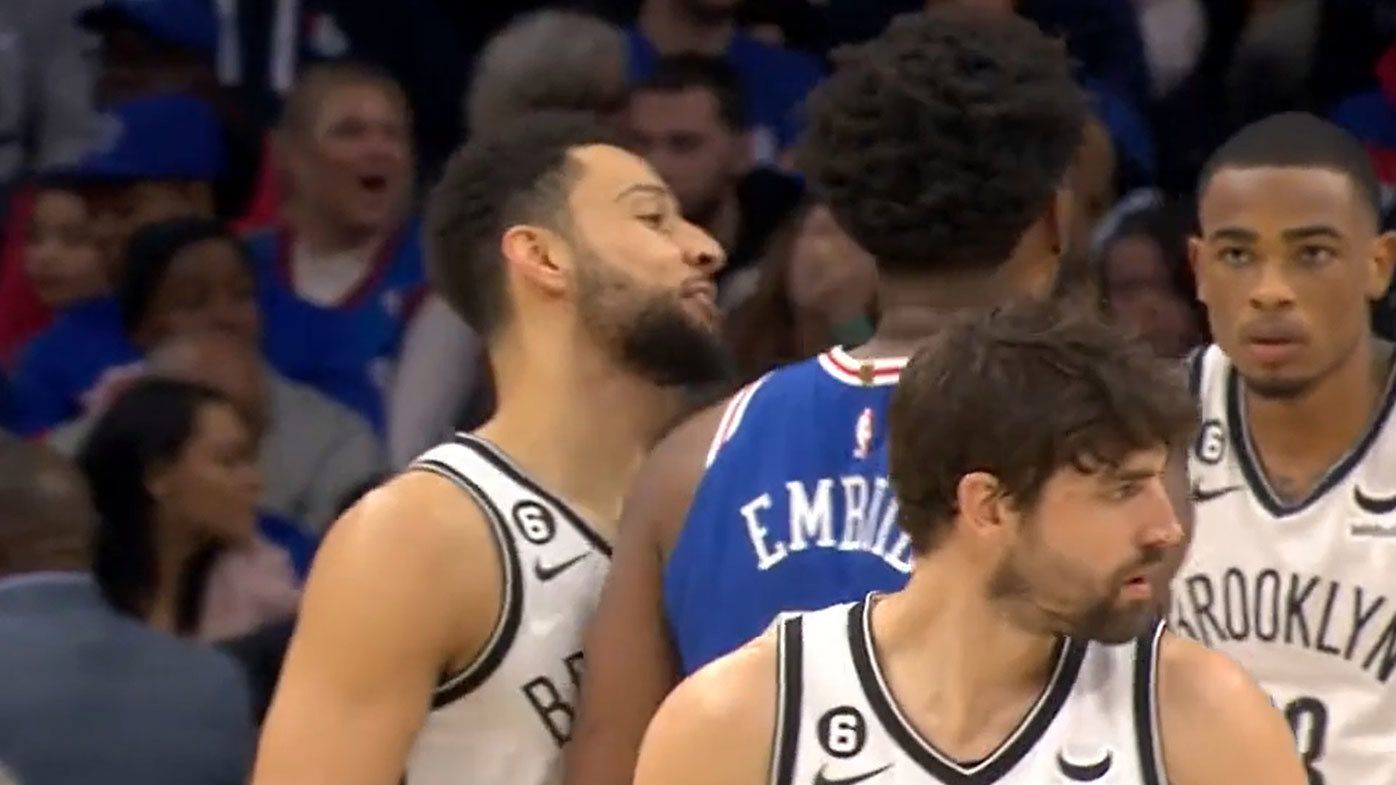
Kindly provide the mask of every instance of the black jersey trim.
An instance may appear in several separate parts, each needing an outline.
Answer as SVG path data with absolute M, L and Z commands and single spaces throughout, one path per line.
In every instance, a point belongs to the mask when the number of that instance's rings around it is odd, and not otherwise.
M 803 677 L 803 641 L 802 618 L 797 616 L 783 621 L 778 632 L 777 716 L 772 747 L 772 760 L 771 785 L 793 785 L 802 713 Z
M 461 433 L 456 435 L 454 442 L 470 449 L 479 455 L 508 477 L 534 494 L 546 500 L 597 550 L 609 558 L 612 554 L 611 544 L 574 511 L 571 506 L 543 487 L 516 464 L 497 446 L 475 435 Z
M 1235 448 L 1242 473 L 1254 496 L 1273 517 L 1281 518 L 1298 514 L 1323 497 L 1346 478 L 1359 465 L 1382 431 L 1396 402 L 1396 364 L 1392 365 L 1381 402 L 1357 443 L 1327 471 L 1308 494 L 1296 503 L 1286 503 L 1274 492 L 1265 475 L 1246 424 L 1241 379 L 1234 365 L 1229 368 L 1226 390 L 1226 409 L 1230 439 Z
M 1160 742 L 1159 710 L 1158 692 L 1159 686 L 1158 671 L 1162 637 L 1167 625 L 1160 619 L 1151 631 L 1139 637 L 1135 644 L 1133 690 L 1133 710 L 1139 759 L 1143 785 L 1168 785 Z
M 502 605 L 499 617 L 484 648 L 470 663 L 453 674 L 444 674 L 433 693 L 431 707 L 433 711 L 454 702 L 474 691 L 499 667 L 516 639 L 522 618 L 524 599 L 523 575 L 516 545 L 500 511 L 479 486 L 456 469 L 438 460 L 428 459 L 413 464 L 410 468 L 435 473 L 460 487 L 476 502 L 490 524 L 492 538 L 503 574 Z
M 856 673 L 870 705 L 887 732 L 909 757 L 936 779 L 946 785 L 989 785 L 1001 779 L 1028 754 L 1050 726 L 1070 695 L 1079 674 L 1086 650 L 1086 644 L 1063 638 L 1054 651 L 1055 665 L 1052 674 L 1038 699 L 1018 726 L 999 748 L 973 766 L 966 766 L 947 757 L 916 732 L 896 705 L 877 664 L 870 630 L 871 602 L 867 598 L 849 610 L 848 635 Z
M 1204 345 L 1195 349 L 1186 356 L 1188 388 L 1194 399 L 1198 399 L 1200 395 L 1204 362 L 1208 347 Z

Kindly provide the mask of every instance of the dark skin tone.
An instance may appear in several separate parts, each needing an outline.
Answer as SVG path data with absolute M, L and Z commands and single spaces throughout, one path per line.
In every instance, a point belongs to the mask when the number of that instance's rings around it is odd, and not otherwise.
M 586 661 L 579 713 L 571 742 L 566 748 L 565 785 L 613 785 L 631 780 L 643 732 L 663 699 L 680 681 L 680 670 L 663 611 L 662 580 L 664 565 L 681 529 L 704 470 L 705 457 L 725 408 L 725 401 L 696 414 L 663 439 L 640 468 L 624 506 L 611 571 L 586 641 Z M 881 276 L 878 295 L 882 313 L 875 336 L 851 353 L 862 358 L 909 356 L 922 340 L 939 329 L 952 309 L 991 304 L 1012 296 L 1045 296 L 1052 291 L 1071 224 L 1072 196 L 1062 191 L 1021 239 L 1010 258 L 992 274 Z
M 1244 383 L 1246 424 L 1272 490 L 1287 504 L 1302 501 L 1366 430 L 1387 384 L 1393 348 L 1370 333 L 1368 304 L 1386 290 L 1396 258 L 1396 235 L 1379 233 L 1377 213 L 1345 174 L 1320 168 L 1268 168 L 1224 169 L 1214 176 L 1200 196 L 1201 237 L 1191 242 L 1190 256 L 1215 340 L 1235 365 Z

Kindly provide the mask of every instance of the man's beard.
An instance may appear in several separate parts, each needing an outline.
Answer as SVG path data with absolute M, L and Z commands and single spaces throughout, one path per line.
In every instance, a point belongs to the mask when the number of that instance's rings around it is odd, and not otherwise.
M 1051 569 L 1051 563 L 1029 569 L 1019 552 L 1009 554 L 990 579 L 989 592 L 991 599 L 1009 601 L 1014 607 L 1013 616 L 1023 620 L 1027 626 L 1038 631 L 1064 635 L 1077 640 L 1088 640 L 1111 644 L 1123 643 L 1134 639 L 1145 631 L 1149 621 L 1157 615 L 1151 604 L 1117 605 L 1114 599 L 1123 587 L 1123 579 L 1112 578 L 1109 590 L 1100 598 L 1086 607 L 1069 611 L 1043 603 L 1043 591 L 1030 573 L 1041 573 Z M 1121 575 L 1137 570 L 1143 565 L 1155 564 L 1162 560 L 1165 552 L 1159 549 L 1146 552 L 1139 562 L 1131 564 Z
M 592 254 L 586 254 L 579 277 L 579 312 L 584 328 L 609 350 L 620 365 L 659 386 L 668 387 L 698 386 L 726 380 L 733 372 L 730 359 L 719 333 L 698 324 L 686 314 L 677 296 L 658 292 L 647 292 L 626 275 Z

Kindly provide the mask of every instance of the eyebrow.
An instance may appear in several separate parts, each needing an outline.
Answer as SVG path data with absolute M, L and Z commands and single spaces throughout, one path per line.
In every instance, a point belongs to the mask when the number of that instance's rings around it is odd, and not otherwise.
M 668 199 L 671 194 L 669 190 L 663 186 L 647 183 L 640 183 L 630 185 L 624 189 L 615 197 L 615 201 L 619 201 L 634 193 L 642 193 Z
M 1251 230 L 1235 227 L 1223 227 L 1211 233 L 1208 240 L 1213 242 L 1227 240 L 1246 243 L 1253 243 L 1259 241 L 1259 235 Z
M 1343 235 L 1338 230 L 1326 225 L 1309 225 L 1286 230 L 1281 234 L 1282 238 L 1288 242 L 1295 242 L 1307 239 L 1325 238 L 1335 240 L 1343 240 Z
M 1120 482 L 1133 482 L 1150 479 L 1156 477 L 1161 476 L 1162 471 L 1145 468 L 1119 468 L 1108 472 L 1107 476 L 1111 481 Z

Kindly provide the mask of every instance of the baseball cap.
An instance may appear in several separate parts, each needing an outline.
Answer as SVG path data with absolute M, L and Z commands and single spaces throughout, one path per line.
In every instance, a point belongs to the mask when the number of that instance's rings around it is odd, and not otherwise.
M 138 97 L 115 105 L 100 117 L 101 131 L 96 145 L 73 164 L 45 174 L 77 180 L 139 180 L 162 179 L 212 180 L 222 173 L 224 161 L 222 131 L 212 107 L 204 100 L 180 94 L 158 94 Z
M 94 32 L 101 33 L 118 24 L 127 23 L 139 28 L 156 40 L 209 57 L 216 53 L 219 39 L 219 24 L 212 0 L 103 0 L 99 5 L 89 8 L 78 14 L 77 21 L 83 27 Z

